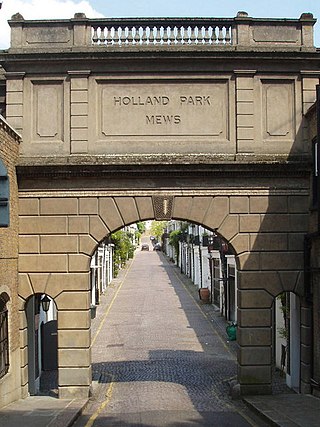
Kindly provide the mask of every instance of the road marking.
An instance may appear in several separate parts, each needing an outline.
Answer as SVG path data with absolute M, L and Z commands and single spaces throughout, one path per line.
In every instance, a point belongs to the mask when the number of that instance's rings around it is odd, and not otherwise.
M 110 384 L 106 393 L 106 398 L 99 407 L 89 419 L 85 426 L 86 427 L 92 427 L 96 419 L 102 411 L 108 404 L 112 396 L 113 389 L 114 385 L 114 376 L 108 374 L 111 379 Z M 131 262 L 119 286 L 108 307 L 101 321 L 94 337 L 91 342 L 91 346 L 93 346 L 103 326 L 117 296 L 132 266 L 132 262 Z
M 111 379 L 110 384 L 106 393 L 106 398 L 95 412 L 90 418 L 86 424 L 85 427 L 92 427 L 96 419 L 103 410 L 106 407 L 110 400 L 112 396 L 112 394 L 114 383 L 114 377 L 110 375 Z
M 127 271 L 115 294 L 112 299 L 101 321 L 99 326 L 93 339 L 92 338 L 91 346 L 93 346 L 100 332 L 107 317 L 118 294 L 132 266 L 132 261 Z

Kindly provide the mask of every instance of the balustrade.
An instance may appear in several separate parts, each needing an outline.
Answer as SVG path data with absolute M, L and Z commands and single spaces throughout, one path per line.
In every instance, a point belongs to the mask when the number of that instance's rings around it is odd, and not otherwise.
M 93 23 L 91 26 L 92 32 L 92 36 L 91 40 L 93 45 L 112 46 L 150 46 L 154 45 L 158 46 L 179 45 L 177 46 L 190 45 L 229 45 L 233 44 L 232 29 L 232 19 L 231 22 L 223 22 L 219 23 L 213 22 L 198 22 L 194 23 L 186 22 L 181 22 L 173 23 L 165 21 L 152 25 L 152 23 L 147 24 L 136 22 L 129 23 L 111 22 L 107 23 L 103 22 Z

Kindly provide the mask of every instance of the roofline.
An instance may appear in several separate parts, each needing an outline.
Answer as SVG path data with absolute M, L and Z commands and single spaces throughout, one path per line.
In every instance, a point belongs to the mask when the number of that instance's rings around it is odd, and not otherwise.
M 14 137 L 16 141 L 20 143 L 22 139 L 22 136 L 8 123 L 4 117 L 0 114 L 0 123 L 2 126 L 3 124 L 7 131 L 9 131 Z

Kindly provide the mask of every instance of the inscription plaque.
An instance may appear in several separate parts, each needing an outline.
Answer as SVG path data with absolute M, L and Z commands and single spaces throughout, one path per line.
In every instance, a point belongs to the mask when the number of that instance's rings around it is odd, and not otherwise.
M 183 136 L 187 135 L 194 136 L 209 136 L 219 139 L 225 139 L 227 135 L 228 89 L 228 81 L 221 81 L 207 83 L 130 83 L 108 83 L 104 82 L 99 84 L 100 100 L 98 107 L 101 112 L 101 122 L 100 126 L 102 137 L 117 136 Z

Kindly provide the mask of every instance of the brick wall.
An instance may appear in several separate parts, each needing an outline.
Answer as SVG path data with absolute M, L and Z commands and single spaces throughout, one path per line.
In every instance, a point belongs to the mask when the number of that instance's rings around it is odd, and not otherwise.
M 20 352 L 19 327 L 18 285 L 18 276 L 17 272 L 18 264 L 18 192 L 15 166 L 18 158 L 19 142 L 20 137 L 16 133 L 0 115 L 0 157 L 7 170 L 9 179 L 10 193 L 10 222 L 9 227 L 0 227 L 0 293 L 4 292 L 8 295 L 10 299 L 7 305 L 9 317 L 9 373 L 0 379 L 0 407 L 20 397 L 20 373 L 17 367 L 17 358 Z

